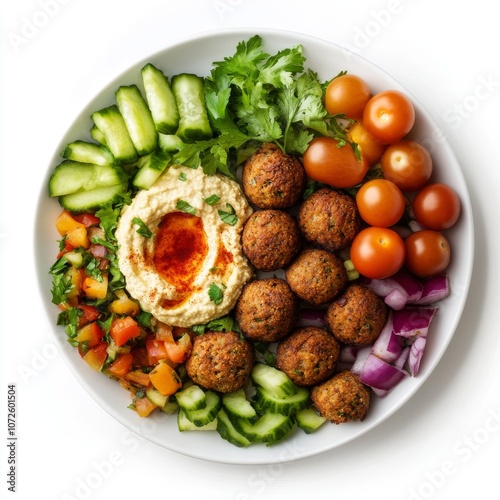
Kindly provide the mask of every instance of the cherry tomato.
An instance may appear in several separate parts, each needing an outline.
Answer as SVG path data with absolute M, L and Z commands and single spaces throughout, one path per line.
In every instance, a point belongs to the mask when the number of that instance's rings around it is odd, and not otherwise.
M 427 230 L 421 230 L 413 233 L 405 239 L 406 256 L 405 265 L 412 273 L 419 277 L 430 277 L 441 273 L 445 271 L 449 264 L 451 256 L 451 250 L 449 242 L 443 234 L 437 231 Z
M 425 228 L 438 231 L 447 229 L 454 225 L 458 219 L 461 211 L 461 205 L 460 200 L 457 194 L 450 186 L 440 183 L 434 183 L 423 187 L 416 195 L 412 203 L 412 208 L 416 219 L 419 224 Z
M 396 143 L 389 145 L 383 154 L 381 159 L 382 171 L 385 178 L 395 183 L 398 187 L 404 191 L 410 191 L 417 190 L 423 187 L 429 179 L 432 173 L 433 165 L 431 155 L 425 147 L 415 141 L 404 139 Z
M 362 117 L 364 108 L 371 96 L 371 92 L 369 87 L 363 79 L 355 75 L 349 74 L 344 74 L 333 79 L 327 87 L 325 95 L 325 106 L 328 112 L 332 115 L 341 113 L 350 118 L 357 119 Z
M 358 121 L 351 125 L 348 131 L 348 135 L 351 141 L 357 144 L 361 154 L 370 166 L 377 162 L 382 156 L 386 148 L 386 146 L 373 137 L 373 135 L 368 132 L 361 121 Z
M 365 159 L 358 160 L 351 146 L 347 144 L 340 146 L 337 140 L 330 137 L 317 137 L 311 141 L 303 157 L 303 162 L 306 173 L 312 179 L 329 185 L 338 188 L 345 188 L 354 186 L 362 181 L 369 167 Z
M 397 223 L 403 215 L 405 208 L 405 199 L 400 189 L 391 181 L 384 179 L 373 179 L 363 184 L 358 191 L 356 195 L 356 201 L 359 213 L 363 220 L 372 226 L 387 227 L 391 226 Z
M 363 116 L 363 123 L 365 127 L 376 139 L 385 144 L 391 144 L 396 142 L 403 138 L 412 128 L 415 120 L 415 113 L 413 105 L 409 98 L 400 91 L 392 90 L 387 90 L 374 95 L 367 103 L 364 109 Z
M 350 253 L 350 258 L 356 270 L 361 274 L 366 277 L 374 279 L 381 279 L 389 277 L 399 271 L 405 260 L 405 245 L 403 240 L 396 232 L 391 229 L 371 226 L 360 231 L 355 238 L 351 246 Z

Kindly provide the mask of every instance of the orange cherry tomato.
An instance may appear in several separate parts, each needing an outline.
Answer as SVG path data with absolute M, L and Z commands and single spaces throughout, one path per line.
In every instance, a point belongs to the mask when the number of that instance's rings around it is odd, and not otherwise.
M 459 218 L 461 210 L 461 205 L 460 200 L 456 192 L 448 185 L 441 183 L 434 183 L 423 187 L 416 195 L 412 203 L 412 208 L 416 219 L 419 224 L 425 228 L 438 231 L 447 229 L 453 226 Z
M 358 160 L 352 148 L 349 144 L 340 145 L 338 141 L 330 137 L 317 137 L 311 141 L 303 157 L 303 162 L 306 173 L 312 179 L 329 185 L 338 188 L 345 188 L 354 186 L 362 181 L 369 167 L 364 157 Z
M 443 234 L 437 231 L 427 230 L 421 230 L 413 233 L 405 239 L 406 256 L 405 265 L 412 273 L 419 277 L 430 277 L 444 272 L 447 268 L 451 259 L 451 248 L 448 240 Z
M 359 213 L 363 220 L 372 226 L 387 227 L 391 226 L 397 223 L 403 215 L 405 208 L 405 199 L 400 189 L 391 181 L 384 179 L 373 179 L 363 184 L 358 191 L 356 195 L 356 201 Z
M 370 166 L 380 160 L 387 146 L 378 141 L 373 135 L 368 132 L 361 121 L 357 121 L 349 127 L 348 134 L 349 137 L 352 142 L 356 143 L 361 154 Z
M 344 74 L 333 79 L 328 85 L 325 94 L 325 107 L 330 115 L 341 114 L 345 114 L 348 118 L 357 119 L 362 117 L 364 108 L 371 96 L 371 92 L 369 87 L 363 79 L 353 74 Z
M 365 127 L 376 139 L 385 144 L 392 144 L 402 139 L 412 129 L 415 119 L 415 113 L 413 105 L 409 98 L 402 92 L 395 90 L 387 90 L 374 95 L 367 103 L 364 109 L 363 116 L 363 123 Z
M 350 258 L 355 268 L 360 274 L 373 279 L 381 279 L 386 278 L 394 274 L 400 270 L 405 260 L 405 245 L 403 239 L 396 232 L 391 229 L 371 226 L 360 231 L 353 241 L 350 251 Z

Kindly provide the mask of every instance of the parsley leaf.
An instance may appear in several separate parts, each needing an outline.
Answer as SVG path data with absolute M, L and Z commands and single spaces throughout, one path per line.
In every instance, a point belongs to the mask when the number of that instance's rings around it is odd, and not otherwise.
M 133 224 L 138 226 L 138 228 L 136 231 L 139 235 L 143 236 L 146 238 L 150 238 L 153 234 L 143 221 L 138 217 L 134 217 L 132 220 Z
M 51 293 L 52 295 L 52 303 L 57 305 L 63 303 L 67 302 L 67 296 L 71 291 L 74 287 L 74 286 L 70 277 L 67 277 L 63 274 L 54 274 L 53 277 Z
M 223 299 L 225 286 L 223 285 L 220 286 L 214 283 L 212 283 L 209 288 L 208 293 L 210 300 L 216 304 L 216 305 L 220 305 L 222 303 Z

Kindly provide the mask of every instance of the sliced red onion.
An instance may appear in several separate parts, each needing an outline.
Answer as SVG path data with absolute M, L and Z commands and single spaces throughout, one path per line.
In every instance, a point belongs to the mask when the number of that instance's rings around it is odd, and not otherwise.
M 386 362 L 391 363 L 398 359 L 401 354 L 403 347 L 403 341 L 402 337 L 395 335 L 393 330 L 392 311 L 388 314 L 388 318 L 379 336 L 373 345 L 371 353 L 378 357 Z
M 359 375 L 360 381 L 366 385 L 376 389 L 387 391 L 391 389 L 405 377 L 408 374 L 403 370 L 382 360 L 373 354 L 370 354 L 366 360 Z
M 349 363 L 353 364 L 356 359 L 358 351 L 358 348 L 354 346 L 344 345 L 346 346 L 342 346 L 340 350 L 339 355 L 338 361 L 344 363 Z
M 410 346 L 406 346 L 402 351 L 399 357 L 395 360 L 393 364 L 397 367 L 402 369 L 407 361 L 410 353 Z
M 103 245 L 97 244 L 91 244 L 89 248 L 90 253 L 96 258 L 105 258 L 107 254 L 107 249 Z
M 425 279 L 422 283 L 423 289 L 421 297 L 416 301 L 416 304 L 421 305 L 427 305 L 432 304 L 441 300 L 445 298 L 449 295 L 450 291 L 449 282 L 447 275 L 440 275 L 432 277 Z
M 420 336 L 415 339 L 410 348 L 410 351 L 408 359 L 408 367 L 411 375 L 414 376 L 418 375 L 421 360 L 423 356 L 426 343 L 426 337 Z
M 298 321 L 297 326 L 301 327 L 308 326 L 324 327 L 324 317 L 326 310 L 317 308 L 302 308 L 299 312 L 299 317 Z
M 363 347 L 358 350 L 357 354 L 351 369 L 352 372 L 359 375 L 362 370 L 367 358 L 370 356 L 371 352 L 372 346 L 366 346 L 368 347 Z
M 389 391 L 387 390 L 378 389 L 378 388 L 371 387 L 371 388 L 376 395 L 381 398 L 385 397 Z
M 395 334 L 410 339 L 417 336 L 426 336 L 431 322 L 437 311 L 437 308 L 433 307 L 409 307 L 398 311 L 393 311 L 393 328 Z

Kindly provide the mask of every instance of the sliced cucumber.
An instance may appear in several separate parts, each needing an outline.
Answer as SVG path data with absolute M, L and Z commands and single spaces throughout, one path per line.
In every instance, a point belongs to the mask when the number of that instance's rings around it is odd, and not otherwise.
M 171 155 L 163 150 L 158 150 L 148 155 L 140 158 L 137 165 L 139 169 L 133 180 L 133 184 L 140 189 L 149 189 L 160 176 L 170 163 L 171 159 Z
M 253 442 L 261 441 L 269 445 L 277 442 L 281 440 L 291 432 L 294 426 L 294 421 L 292 417 L 284 415 L 269 413 L 267 413 L 260 417 L 258 421 L 253 424 L 243 418 L 239 422 L 238 431 L 248 439 Z
M 112 105 L 95 112 L 91 116 L 96 126 L 101 132 L 104 138 L 105 143 L 108 147 L 117 161 L 126 164 L 133 163 L 137 158 L 137 152 L 131 138 L 123 117 L 116 105 Z
M 83 163 L 89 163 L 99 165 L 108 165 L 113 164 L 115 160 L 114 157 L 110 151 L 101 145 L 80 140 L 77 140 L 67 145 L 61 155 L 64 158 Z
M 59 202 L 61 206 L 72 212 L 92 212 L 100 208 L 103 204 L 112 203 L 118 200 L 125 191 L 125 186 L 122 184 L 112 186 L 95 188 L 87 191 L 82 191 L 66 195 L 59 197 Z
M 177 134 L 182 140 L 202 140 L 212 138 L 212 132 L 208 117 L 206 105 L 204 97 L 204 86 L 202 78 L 193 74 L 183 73 L 173 77 L 171 83 L 172 90 L 176 100 L 180 118 Z
M 311 433 L 318 429 L 320 426 L 326 422 L 326 418 L 323 417 L 316 412 L 312 407 L 308 407 L 298 412 L 295 417 L 297 425 L 300 428 L 307 434 Z
M 211 421 L 206 424 L 201 426 L 197 426 L 192 422 L 188 419 L 186 414 L 181 408 L 177 415 L 177 422 L 179 431 L 183 432 L 186 431 L 210 431 L 217 430 L 218 424 L 216 417 Z
M 290 416 L 307 407 L 309 403 L 309 397 L 310 391 L 304 387 L 298 387 L 295 395 L 279 398 L 274 395 L 262 387 L 256 387 L 255 403 L 258 408 L 263 412 L 277 413 L 280 414 Z
M 180 149 L 184 143 L 180 137 L 176 135 L 170 134 L 164 134 L 160 133 L 158 137 L 158 145 L 160 149 L 169 153 L 174 153 L 180 150 Z
M 236 430 L 224 409 L 221 409 L 218 414 L 216 421 L 217 421 L 217 431 L 221 437 L 230 443 L 236 446 L 241 447 L 246 447 L 250 445 L 251 441 L 246 437 Z
M 176 101 L 168 79 L 163 72 L 151 64 L 147 64 L 141 70 L 146 97 L 157 131 L 163 134 L 174 134 L 177 130 L 179 122 L 179 114 Z
M 219 394 L 213 391 L 208 390 L 205 394 L 206 398 L 206 407 L 195 410 L 188 411 L 184 409 L 186 416 L 194 425 L 198 427 L 203 426 L 213 421 L 216 417 L 222 407 L 222 400 Z
M 244 389 L 240 389 L 234 392 L 225 394 L 222 397 L 222 402 L 226 413 L 230 414 L 235 417 L 240 418 L 251 419 L 257 417 L 256 411 L 247 398 Z
M 252 370 L 251 377 L 254 383 L 264 388 L 271 394 L 279 398 L 283 398 L 297 394 L 297 387 L 285 373 L 273 367 L 261 363 L 257 363 Z
M 71 160 L 63 160 L 55 169 L 49 181 L 49 196 L 54 197 L 75 193 L 81 191 L 88 191 L 93 189 L 125 184 L 126 180 L 126 175 L 123 169 L 116 165 L 97 165 L 93 164 L 76 162 Z
M 190 386 L 179 391 L 175 395 L 177 402 L 182 409 L 186 411 L 192 411 L 204 408 L 206 407 L 206 394 L 199 386 L 195 385 L 190 385 Z
M 167 399 L 166 403 L 161 408 L 160 406 L 160 411 L 172 415 L 179 411 L 179 406 L 175 398 L 176 397 L 169 396 Z
M 90 134 L 93 139 L 100 144 L 105 147 L 107 147 L 107 144 L 106 139 L 102 131 L 94 124 L 91 128 L 90 130 Z
M 128 86 L 120 86 L 115 94 L 119 110 L 124 120 L 131 139 L 139 155 L 148 154 L 156 149 L 158 142 L 158 137 L 155 125 L 150 110 L 143 97 L 139 89 L 135 84 Z
M 149 400 L 152 403 L 156 405 L 161 408 L 164 407 L 167 402 L 168 396 L 163 395 L 157 390 L 153 387 L 148 387 L 146 390 L 146 396 Z

